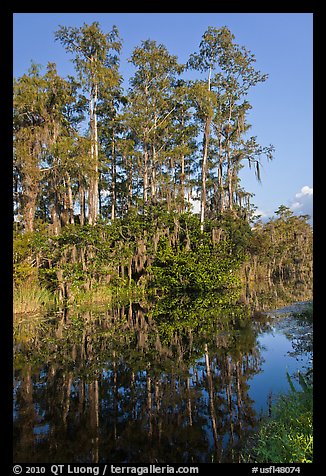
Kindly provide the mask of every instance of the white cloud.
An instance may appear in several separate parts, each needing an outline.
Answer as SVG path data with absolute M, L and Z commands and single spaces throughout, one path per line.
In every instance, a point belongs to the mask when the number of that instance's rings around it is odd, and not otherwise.
M 293 211 L 294 215 L 310 215 L 309 223 L 312 224 L 313 220 L 313 188 L 307 185 L 305 185 L 295 195 L 286 205 L 288 207 Z M 263 210 L 258 208 L 254 213 L 255 216 L 260 215 L 263 223 L 268 221 L 271 217 L 275 216 L 275 211 L 277 207 L 273 210 Z
M 295 198 L 291 200 L 289 207 L 295 214 L 300 215 L 309 215 L 312 222 L 313 212 L 313 188 L 306 185 L 301 188 L 301 190 L 295 194 Z
M 308 186 L 304 186 L 300 189 L 302 190 L 294 196 L 297 198 L 299 198 L 309 195 L 307 196 L 313 195 L 313 188 Z

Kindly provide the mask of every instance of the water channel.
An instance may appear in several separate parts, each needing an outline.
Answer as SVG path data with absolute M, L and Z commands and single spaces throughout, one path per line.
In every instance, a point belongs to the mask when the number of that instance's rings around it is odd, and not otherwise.
M 295 378 L 296 373 L 307 368 L 312 358 L 312 327 L 291 316 L 291 310 L 301 311 L 311 298 L 311 286 L 303 283 L 268 285 L 261 283 L 259 288 L 244 290 L 240 299 L 234 300 L 218 295 L 177 297 L 150 302 L 131 302 L 124 305 L 111 305 L 50 311 L 44 316 L 14 316 L 14 463 L 75 463 L 184 464 L 240 461 L 241 450 L 278 393 L 290 391 L 286 373 Z

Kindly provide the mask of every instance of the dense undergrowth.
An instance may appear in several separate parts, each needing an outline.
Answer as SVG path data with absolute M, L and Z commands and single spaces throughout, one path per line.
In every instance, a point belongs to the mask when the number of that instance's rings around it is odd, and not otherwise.
M 258 223 L 253 229 L 247 221 L 233 213 L 225 213 L 218 219 L 205 221 L 205 230 L 201 233 L 199 217 L 191 213 L 168 212 L 158 205 L 149 208 L 144 216 L 132 211 L 127 217 L 110 222 L 102 220 L 95 225 L 66 225 L 57 236 L 47 224 L 40 222 L 33 232 L 14 231 L 14 301 L 15 313 L 39 309 L 49 303 L 66 304 L 88 302 L 109 301 L 120 294 L 150 293 L 159 295 L 180 292 L 218 292 L 239 288 L 241 280 L 259 279 L 263 277 L 296 276 L 311 272 L 311 253 L 312 229 L 306 222 L 306 217 L 280 216 L 264 225 Z

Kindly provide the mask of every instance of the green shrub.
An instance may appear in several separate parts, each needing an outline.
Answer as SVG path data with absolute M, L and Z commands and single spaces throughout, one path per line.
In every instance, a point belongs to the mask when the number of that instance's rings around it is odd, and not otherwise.
M 151 285 L 163 292 L 168 291 L 178 292 L 183 291 L 187 292 L 192 291 L 196 292 L 201 291 L 213 291 L 235 286 L 239 284 L 237 273 L 239 265 L 239 261 L 237 257 L 230 254 L 228 243 L 224 241 L 214 247 L 204 243 L 191 250 L 184 249 L 174 250 L 165 238 L 161 243 L 152 266 L 150 270 L 151 274 Z
M 271 417 L 264 420 L 258 432 L 250 449 L 246 451 L 245 461 L 259 463 L 311 463 L 313 460 L 313 408 L 312 387 L 299 373 L 299 379 L 302 389 L 301 391 L 296 391 L 293 385 L 289 394 L 279 396 L 276 402 L 271 409 Z

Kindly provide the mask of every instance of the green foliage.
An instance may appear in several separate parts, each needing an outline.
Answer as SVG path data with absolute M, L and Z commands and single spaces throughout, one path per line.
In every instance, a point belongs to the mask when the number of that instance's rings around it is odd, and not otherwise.
M 223 222 L 222 226 L 225 230 L 225 237 L 215 244 L 212 240 L 212 229 L 217 226 L 221 228 L 221 224 L 215 221 L 206 222 L 204 234 L 200 232 L 199 218 L 188 214 L 181 214 L 177 219 L 177 241 L 172 240 L 169 236 L 161 237 L 153 263 L 150 268 L 151 286 L 163 292 L 178 292 L 182 291 L 191 292 L 221 290 L 239 285 L 237 272 L 243 259 L 243 244 L 238 241 L 239 235 L 235 230 L 233 222 Z
M 167 239 L 160 241 L 160 246 L 151 269 L 152 277 L 152 286 L 163 291 L 203 291 L 224 289 L 228 286 L 233 286 L 238 284 L 235 272 L 238 266 L 238 262 L 234 257 L 230 256 L 228 243 L 223 242 L 217 247 L 211 247 L 204 244 L 197 246 L 195 251 L 189 250 L 178 250 L 174 252 Z
M 267 256 L 270 262 L 277 259 L 281 236 L 276 241 L 275 236 L 276 230 L 289 226 L 294 233 L 299 231 L 286 221 L 276 227 L 268 223 L 265 227 L 252 230 L 246 220 L 226 211 L 218 219 L 205 221 L 204 231 L 201 233 L 199 217 L 189 212 L 181 213 L 174 211 L 168 211 L 164 204 L 147 204 L 145 216 L 141 214 L 133 207 L 123 219 L 117 219 L 112 222 L 101 220 L 94 226 L 88 225 L 71 224 L 64 227 L 58 235 L 53 235 L 50 227 L 40 221 L 36 223 L 35 232 L 14 232 L 14 282 L 17 287 L 28 281 L 36 283 L 63 297 L 71 302 L 83 293 L 95 289 L 99 286 L 121 289 L 133 285 L 137 285 L 160 294 L 236 290 L 240 284 L 240 269 L 245 260 L 255 258 L 257 262 L 265 262 Z M 298 218 L 299 226 L 303 222 Z M 288 234 L 292 241 L 293 235 Z
M 276 212 L 277 218 L 271 218 L 266 224 L 257 223 L 252 231 L 252 240 L 248 247 L 250 265 L 254 268 L 255 273 L 260 272 L 273 278 L 282 278 L 300 277 L 300 275 L 312 275 L 313 231 L 311 226 L 308 222 L 309 216 L 305 215 L 295 216 L 291 210 L 282 204 Z
M 254 445 L 248 452 L 245 458 L 246 462 L 265 463 L 312 463 L 313 457 L 313 387 L 300 372 L 298 376 L 301 391 L 296 390 L 291 378 L 287 375 L 291 390 L 289 394 L 279 396 L 276 402 L 272 407 L 271 412 L 271 418 L 265 419 L 259 430 L 258 434 L 254 438 Z
M 37 285 L 30 284 L 28 285 L 25 284 L 15 288 L 13 295 L 13 304 L 14 312 L 18 314 L 21 313 L 28 313 L 40 311 L 44 309 L 48 306 L 54 304 L 54 297 L 47 289 L 41 288 Z
M 35 275 L 35 270 L 32 266 L 29 260 L 31 235 L 30 233 L 21 234 L 17 233 L 14 234 L 13 247 L 13 274 L 14 282 L 19 285 L 27 281 L 31 276 Z
M 224 213 L 219 216 L 217 220 L 206 220 L 206 230 L 212 230 L 215 226 L 222 230 L 223 235 L 228 239 L 231 247 L 230 251 L 240 259 L 244 259 L 248 254 L 252 239 L 253 239 L 253 232 L 247 220 L 238 216 L 231 212 L 226 210 Z

